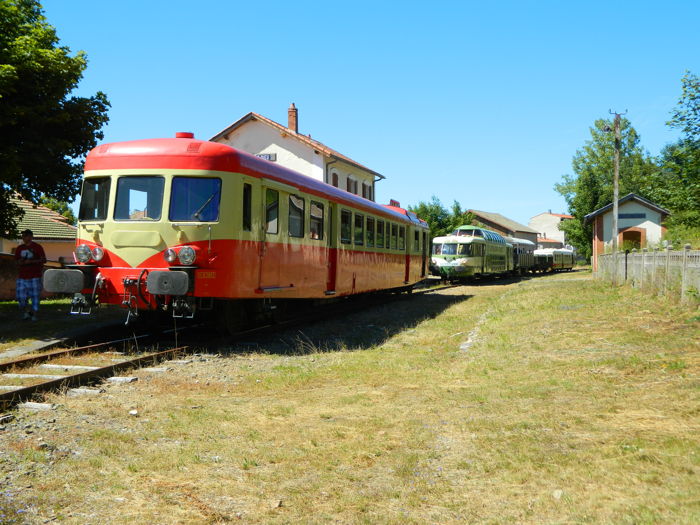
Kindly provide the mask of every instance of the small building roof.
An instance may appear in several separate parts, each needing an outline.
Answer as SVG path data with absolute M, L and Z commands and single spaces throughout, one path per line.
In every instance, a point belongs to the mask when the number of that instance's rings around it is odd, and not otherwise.
M 536 230 L 512 220 L 500 214 L 470 209 L 469 212 L 474 214 L 477 218 L 479 217 L 483 218 L 500 226 L 507 230 L 515 232 L 538 233 Z
M 663 216 L 670 215 L 670 211 L 657 205 L 646 199 L 634 193 L 630 193 L 618 200 L 618 206 L 626 202 L 633 200 L 659 213 Z M 611 203 L 592 212 L 584 216 L 584 223 L 588 223 L 596 217 L 609 211 L 612 211 L 614 203 Z
M 77 229 L 76 227 L 68 223 L 68 219 L 55 211 L 43 206 L 34 204 L 26 200 L 14 197 L 11 197 L 11 203 L 18 205 L 24 212 L 24 216 L 18 221 L 18 230 L 21 231 L 28 229 L 32 230 L 35 240 L 75 240 Z
M 538 237 L 537 240 L 538 243 L 555 243 L 562 244 L 562 242 L 558 240 L 544 237 Z
M 217 141 L 222 138 L 226 139 L 234 131 L 250 121 L 255 120 L 268 125 L 296 140 L 328 156 L 345 162 L 372 174 L 381 179 L 385 179 L 385 177 L 377 172 L 372 170 L 316 140 L 312 139 L 310 135 L 303 135 L 285 126 L 254 112 L 250 112 L 238 120 L 209 139 L 211 141 Z

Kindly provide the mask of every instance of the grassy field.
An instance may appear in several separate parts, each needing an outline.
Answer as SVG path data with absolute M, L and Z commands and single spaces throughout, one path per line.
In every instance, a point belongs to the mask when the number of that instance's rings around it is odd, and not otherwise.
M 700 314 L 664 300 L 592 281 L 585 271 L 508 284 L 453 288 L 438 295 L 418 296 L 298 332 L 279 335 L 263 343 L 238 345 L 236 355 L 203 356 L 163 374 L 138 371 L 139 382 L 109 387 L 98 397 L 51 396 L 57 410 L 35 413 L 22 412 L 0 432 L 0 473 L 7 483 L 0 504 L 8 522 L 123 523 L 417 523 L 700 523 Z

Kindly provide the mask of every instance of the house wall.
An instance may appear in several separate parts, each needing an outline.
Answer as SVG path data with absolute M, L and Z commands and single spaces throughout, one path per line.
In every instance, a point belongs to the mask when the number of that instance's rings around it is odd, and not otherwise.
M 372 200 L 374 200 L 374 178 L 372 174 L 339 160 L 329 159 L 309 146 L 300 142 L 291 136 L 257 120 L 251 120 L 230 133 L 228 138 L 222 138 L 216 141 L 255 155 L 266 153 L 276 153 L 276 163 L 320 181 L 332 184 L 332 172 L 338 173 L 338 188 L 346 190 L 348 178 L 357 182 L 357 194 L 362 195 L 362 183 L 368 184 L 372 189 Z
M 663 218 L 662 214 L 643 205 L 635 201 L 627 201 L 619 206 L 619 214 L 628 214 L 632 213 L 645 214 L 645 218 L 618 218 L 618 232 L 628 229 L 635 229 L 641 232 L 646 244 L 641 247 L 650 247 L 659 244 L 666 229 L 660 224 Z M 602 215 L 602 232 L 603 250 L 612 249 L 612 221 L 613 215 L 611 210 Z M 618 245 L 621 245 L 622 239 L 621 235 L 618 235 Z
M 252 154 L 273 153 L 277 155 L 277 163 L 298 172 L 318 180 L 324 181 L 324 164 L 323 155 L 315 153 L 313 149 L 283 133 L 257 120 L 251 120 L 229 134 L 227 139 L 222 138 L 217 141 Z
M 548 213 L 542 213 L 531 218 L 528 224 L 529 227 L 539 232 L 541 236 L 559 241 L 563 246 L 565 243 L 565 233 L 559 229 L 559 224 L 565 219 L 556 215 Z
M 75 247 L 75 240 L 54 240 L 50 241 L 46 240 L 36 239 L 34 240 L 43 247 L 46 257 L 48 261 L 54 261 L 58 262 L 62 257 L 65 263 L 73 263 L 73 254 Z M 13 254 L 17 246 L 21 244 L 21 240 L 16 240 L 0 239 L 0 253 Z

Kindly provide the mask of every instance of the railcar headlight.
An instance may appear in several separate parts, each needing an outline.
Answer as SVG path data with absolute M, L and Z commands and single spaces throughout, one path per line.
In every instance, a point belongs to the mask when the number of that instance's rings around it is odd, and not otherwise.
M 82 263 L 86 263 L 90 261 L 92 257 L 92 253 L 89 246 L 85 244 L 81 244 L 76 248 L 75 253 L 77 260 Z
M 196 258 L 196 252 L 191 246 L 185 246 L 179 249 L 178 258 L 181 264 L 185 266 L 188 266 L 193 264 Z
M 99 261 L 103 259 L 104 255 L 104 251 L 101 247 L 97 246 L 91 250 L 91 253 L 92 257 L 95 261 Z
M 171 248 L 169 248 L 164 251 L 163 256 L 166 262 L 170 263 L 174 263 L 175 262 L 177 258 L 177 254 L 175 250 Z

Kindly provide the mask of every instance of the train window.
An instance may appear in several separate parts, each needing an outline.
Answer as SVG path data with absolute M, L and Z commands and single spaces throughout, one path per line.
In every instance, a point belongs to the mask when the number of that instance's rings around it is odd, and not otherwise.
M 323 240 L 324 236 L 324 206 L 322 203 L 311 201 L 310 214 L 310 239 Z
M 413 249 L 415 253 L 420 251 L 420 234 L 418 230 L 414 231 L 414 245 Z
M 375 219 L 368 217 L 366 227 L 366 247 L 374 247 L 375 225 Z
M 354 244 L 360 246 L 364 244 L 364 215 L 355 214 L 354 221 Z
M 384 246 L 384 240 L 385 224 L 383 220 L 378 220 L 377 223 L 376 248 L 383 248 Z
M 406 246 L 406 231 L 405 226 L 401 226 L 399 227 L 398 248 L 400 250 L 405 250 Z
M 193 221 L 206 222 L 217 221 L 219 217 L 219 209 L 221 190 L 221 179 L 217 178 L 182 177 L 174 177 L 172 182 L 169 217 L 170 221 Z
M 243 185 L 242 222 L 242 226 L 244 231 L 252 231 L 252 185 L 245 183 Z
M 352 212 L 345 210 L 341 210 L 341 218 L 340 231 L 341 243 L 346 244 L 351 244 L 351 228 Z
M 390 248 L 396 250 L 397 246 L 398 226 L 395 224 L 390 224 Z
M 434 243 L 433 246 L 432 253 L 435 255 L 441 255 L 442 251 L 442 244 L 438 243 Z
M 304 225 L 305 203 L 303 198 L 295 195 L 289 195 L 289 211 L 288 232 L 291 237 L 304 237 Z
M 119 178 L 117 185 L 117 193 L 114 214 L 114 220 L 160 220 L 161 216 L 164 185 L 164 178 L 159 176 L 127 176 Z
M 84 179 L 81 195 L 81 199 L 79 211 L 79 220 L 84 221 L 106 220 L 107 216 L 107 211 L 109 199 L 110 181 L 110 177 L 92 177 Z
M 458 246 L 457 255 L 466 256 L 471 256 L 471 245 L 469 244 L 459 244 Z
M 278 222 L 279 200 L 279 195 L 278 191 L 270 189 L 266 189 L 266 233 L 273 234 L 278 234 Z

